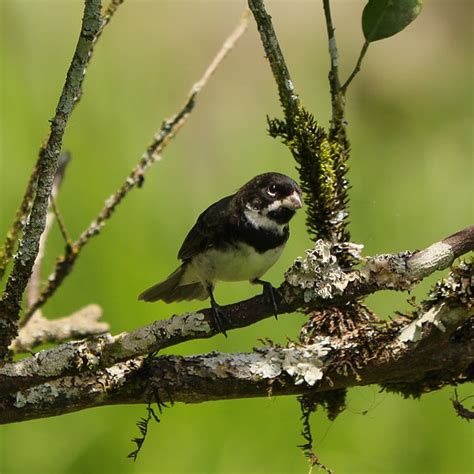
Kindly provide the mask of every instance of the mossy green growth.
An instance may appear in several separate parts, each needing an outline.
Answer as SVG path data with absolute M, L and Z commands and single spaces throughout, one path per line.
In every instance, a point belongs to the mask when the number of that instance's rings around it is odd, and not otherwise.
M 269 119 L 269 134 L 273 137 L 279 137 L 290 150 L 298 165 L 301 186 L 305 196 L 305 203 L 307 207 L 307 224 L 309 232 L 313 235 L 314 240 L 321 239 L 336 241 L 346 240 L 348 236 L 345 226 L 347 200 L 347 183 L 345 179 L 345 168 L 344 163 L 347 156 L 347 148 L 344 144 L 329 136 L 325 129 L 318 124 L 313 115 L 301 106 L 291 122 L 275 119 Z M 341 165 L 343 169 L 341 174 Z

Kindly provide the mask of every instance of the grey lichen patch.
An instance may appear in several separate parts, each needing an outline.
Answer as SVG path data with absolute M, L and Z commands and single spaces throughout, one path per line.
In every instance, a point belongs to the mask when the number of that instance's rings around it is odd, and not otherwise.
M 143 364 L 144 359 L 141 357 L 132 359 L 125 362 L 115 364 L 114 366 L 107 368 L 97 374 L 97 378 L 95 384 L 95 390 L 101 393 L 116 389 L 124 385 L 127 381 L 130 374 L 137 371 Z M 93 391 L 93 387 L 91 383 L 89 390 Z
M 112 351 L 114 359 L 121 359 L 139 353 L 143 354 L 151 351 L 156 341 L 156 336 L 154 331 L 152 325 L 149 325 L 129 333 L 123 333 L 116 336 Z
M 262 354 L 254 353 L 248 367 L 251 374 L 266 379 L 272 379 L 279 376 L 283 371 L 283 366 L 284 356 L 282 352 L 274 349 L 270 349 Z
M 212 370 L 213 375 L 219 378 L 240 378 L 246 380 L 250 379 L 257 380 L 266 380 L 270 381 L 286 373 L 292 377 L 295 385 L 306 384 L 313 386 L 324 377 L 324 365 L 334 348 L 329 337 L 315 344 L 304 346 L 292 344 L 288 348 L 274 347 L 257 348 L 251 353 L 236 353 L 232 354 L 212 353 L 200 358 L 193 375 L 200 376 L 203 365 Z
M 290 347 L 283 349 L 269 349 L 264 351 L 255 353 L 248 367 L 251 374 L 267 379 L 271 379 L 285 373 L 293 377 L 295 385 L 299 385 L 305 383 L 311 386 L 315 385 L 317 381 L 322 379 L 324 374 L 323 369 L 325 361 L 333 348 L 328 338 L 316 344 L 300 347 Z
M 411 323 L 402 329 L 399 336 L 399 341 L 404 343 L 407 342 L 416 342 L 420 340 L 422 336 L 422 328 L 425 323 L 430 323 L 434 325 L 444 333 L 446 329 L 441 318 L 442 312 L 445 305 L 443 302 L 439 305 L 434 306 L 429 310 L 421 317 Z
M 59 393 L 57 389 L 54 385 L 47 383 L 40 385 L 24 391 L 20 391 L 15 394 L 15 399 L 14 406 L 17 408 L 22 408 L 29 404 L 38 406 L 46 404 L 49 400 L 53 400 L 58 397 Z
M 366 263 L 359 271 L 361 278 L 367 282 L 373 282 L 382 288 L 386 288 L 404 290 L 410 289 L 415 280 L 409 273 L 407 269 L 407 260 L 412 253 L 406 252 L 395 254 L 384 254 L 373 257 L 367 258 Z
M 128 380 L 129 376 L 142 366 L 143 362 L 143 358 L 136 358 L 115 365 L 109 368 L 97 371 L 92 374 L 87 374 L 81 377 L 73 376 L 68 376 L 54 381 L 18 391 L 13 394 L 13 406 L 20 409 L 29 405 L 32 409 L 58 405 L 58 400 L 64 400 L 59 403 L 73 403 L 85 395 L 94 395 L 96 400 L 105 397 L 112 391 L 121 388 Z
M 175 316 L 167 321 L 166 329 L 169 334 L 178 333 L 183 336 L 192 336 L 198 334 L 211 332 L 211 328 L 204 314 L 197 312 L 189 312 L 179 316 Z
M 180 315 L 176 315 L 166 320 L 160 320 L 134 331 L 116 336 L 113 346 L 107 353 L 114 359 L 118 360 L 137 355 L 149 353 L 160 349 L 163 343 L 171 339 L 192 337 L 204 333 L 210 332 L 210 327 L 203 313 L 191 312 Z
M 247 369 L 253 360 L 252 354 L 233 354 L 231 359 L 228 354 L 215 353 L 211 353 L 209 358 L 205 360 L 205 365 L 211 369 L 218 378 L 229 378 L 231 373 L 235 372 L 245 378 L 249 375 L 249 371 Z M 200 375 L 201 370 L 197 367 L 195 374 Z
M 55 348 L 37 352 L 34 356 L 10 363 L 5 364 L 0 369 L 0 376 L 11 378 L 18 377 L 55 377 L 61 375 L 68 371 L 73 370 L 81 371 L 97 369 L 100 365 L 100 357 L 105 347 L 113 342 L 112 336 L 109 335 L 83 341 L 67 343 Z
M 295 378 L 295 385 L 299 385 L 304 382 L 313 387 L 317 381 L 322 379 L 324 374 L 323 370 L 324 362 L 328 355 L 332 349 L 329 338 L 327 339 L 317 344 L 307 346 L 297 352 L 293 351 L 285 353 L 285 357 L 283 361 L 283 370 Z
M 80 370 L 93 370 L 99 367 L 101 363 L 100 358 L 105 348 L 115 339 L 109 335 L 85 340 L 77 345 L 74 356 L 72 361 L 72 365 Z
M 398 340 L 402 343 L 412 342 L 417 342 L 422 339 L 424 326 L 428 323 L 433 325 L 445 333 L 448 327 L 453 328 L 457 326 L 470 317 L 474 316 L 474 307 L 466 307 L 463 305 L 453 306 L 446 302 L 441 302 L 433 306 L 417 319 L 401 330 Z
M 434 301 L 438 301 L 445 300 L 462 303 L 470 307 L 474 306 L 474 262 L 469 262 L 461 261 L 457 267 L 453 269 L 448 277 L 437 282 L 430 294 L 430 298 Z
M 472 262 L 461 262 L 458 266 L 452 269 L 448 277 L 437 282 L 430 293 L 430 299 L 423 302 L 421 306 L 422 310 L 418 310 L 413 313 L 413 317 L 417 318 L 407 326 L 401 329 L 398 340 L 402 343 L 413 342 L 419 341 L 423 336 L 423 328 L 428 322 L 444 332 L 448 328 L 453 328 L 460 324 L 467 318 L 472 316 L 474 312 L 474 270 Z
M 315 244 L 313 249 L 306 250 L 306 258 L 298 257 L 291 268 L 286 272 L 285 277 L 287 283 L 292 287 L 302 289 L 304 301 L 307 303 L 315 299 L 330 299 L 337 295 L 341 295 L 347 286 L 356 276 L 355 272 L 346 273 L 341 269 L 336 256 L 332 253 L 333 243 L 319 239 Z

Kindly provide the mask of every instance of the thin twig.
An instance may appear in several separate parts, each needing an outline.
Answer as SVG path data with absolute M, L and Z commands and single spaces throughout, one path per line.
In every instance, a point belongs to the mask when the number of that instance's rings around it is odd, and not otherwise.
M 367 51 L 370 44 L 368 41 L 365 41 L 361 50 L 358 60 L 354 69 L 346 81 L 342 86 L 341 89 L 341 93 L 345 95 L 348 87 L 354 78 L 358 73 L 360 71 L 362 62 L 365 56 Z
M 344 118 L 345 102 L 344 96 L 341 91 L 341 87 L 338 68 L 338 53 L 336 41 L 335 30 L 332 19 L 330 5 L 330 0 L 323 0 L 323 5 L 327 30 L 330 59 L 331 64 L 329 76 L 330 91 L 332 107 L 332 118 L 331 129 L 332 133 L 336 133 L 345 129 L 345 122 Z
M 140 160 L 117 191 L 106 200 L 104 207 L 89 226 L 71 246 L 70 251 L 59 258 L 47 284 L 42 291 L 40 296 L 35 303 L 27 312 L 23 318 L 27 319 L 52 296 L 72 269 L 83 247 L 89 242 L 91 238 L 97 235 L 120 203 L 133 188 L 141 186 L 146 172 L 159 158 L 163 150 L 179 130 L 186 122 L 195 105 L 196 98 L 199 93 L 222 61 L 246 30 L 249 22 L 249 12 L 246 10 L 240 19 L 237 26 L 225 42 L 199 81 L 194 84 L 185 103 L 179 112 L 170 119 L 165 121 L 142 156 Z
M 57 221 L 60 232 L 62 236 L 67 247 L 71 246 L 73 242 L 68 232 L 61 214 L 58 207 L 55 197 L 51 196 L 50 204 L 55 217 Z
M 40 293 L 41 281 L 41 265 L 44 255 L 46 243 L 48 237 L 54 221 L 54 213 L 50 211 L 47 214 L 45 227 L 40 239 L 39 248 L 27 288 L 27 307 L 31 307 L 37 299 Z
M 40 152 L 37 187 L 29 219 L 24 229 L 24 237 L 14 261 L 13 268 L 6 285 L 5 292 L 0 302 L 0 320 L 3 326 L 0 332 L 0 359 L 4 358 L 8 351 L 11 341 L 16 337 L 18 316 L 21 308 L 21 301 L 33 268 L 39 249 L 40 239 L 45 227 L 49 201 L 54 178 L 58 165 L 63 136 L 71 113 L 82 86 L 84 71 L 88 61 L 88 55 L 94 38 L 100 27 L 100 0 L 85 0 L 84 14 L 79 39 L 73 57 L 51 126 L 49 138 Z
M 38 157 L 30 176 L 22 201 L 15 215 L 14 221 L 6 236 L 4 243 L 0 250 L 0 282 L 5 274 L 6 268 L 12 257 L 15 249 L 15 245 L 24 226 L 32 207 L 35 194 L 38 175 L 38 167 L 44 148 L 50 137 L 49 133 L 45 138 Z M 84 65 L 84 73 L 89 65 L 95 46 L 105 27 L 111 20 L 118 7 L 125 0 L 111 0 L 110 4 L 105 10 L 101 25 L 94 37 Z M 72 107 L 71 114 L 82 96 L 82 87 L 79 87 Z

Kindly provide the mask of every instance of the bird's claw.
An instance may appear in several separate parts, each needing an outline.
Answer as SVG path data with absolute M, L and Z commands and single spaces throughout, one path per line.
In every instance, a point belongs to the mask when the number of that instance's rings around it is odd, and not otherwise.
M 224 328 L 225 326 L 229 326 L 229 322 L 230 322 L 229 318 L 226 313 L 222 310 L 218 304 L 214 302 L 211 302 L 213 313 L 213 320 L 216 330 L 221 333 L 227 338 L 227 334 Z
M 282 299 L 282 296 L 280 292 L 277 288 L 274 288 L 270 282 L 260 280 L 256 282 L 263 286 L 263 294 L 271 303 L 273 307 L 275 319 L 279 320 L 278 319 L 278 306 Z

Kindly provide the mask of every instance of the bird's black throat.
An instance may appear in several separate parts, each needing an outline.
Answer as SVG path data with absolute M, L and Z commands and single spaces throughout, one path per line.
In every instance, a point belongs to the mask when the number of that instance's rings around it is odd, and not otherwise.
M 234 243 L 242 242 L 254 248 L 259 253 L 263 253 L 281 246 L 285 244 L 289 237 L 289 230 L 288 226 L 282 227 L 282 231 L 280 232 L 275 229 L 268 229 L 261 227 L 256 227 L 243 218 L 232 232 Z
M 289 236 L 289 230 L 286 226 L 281 234 L 275 231 L 258 228 L 249 225 L 239 230 L 240 237 L 238 240 L 247 244 L 254 248 L 258 253 L 262 253 L 284 245 Z
M 269 218 L 275 222 L 280 225 L 287 224 L 295 214 L 295 210 L 283 207 L 271 211 L 267 213 L 268 218 Z

